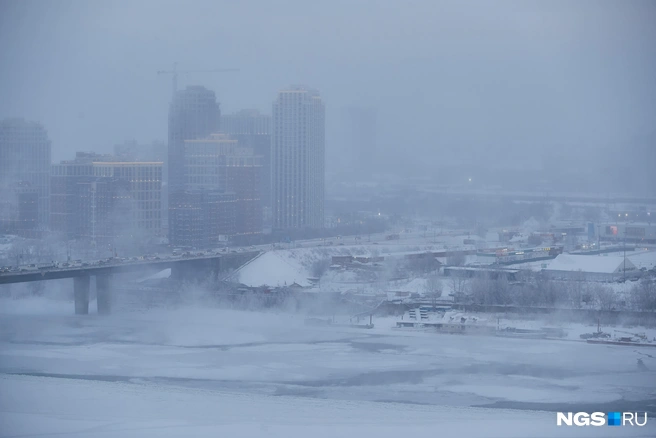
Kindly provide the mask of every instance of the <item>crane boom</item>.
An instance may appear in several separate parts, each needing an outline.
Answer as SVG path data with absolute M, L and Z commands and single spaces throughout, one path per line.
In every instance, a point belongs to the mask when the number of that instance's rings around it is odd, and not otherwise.
M 233 68 L 218 69 L 198 70 L 189 70 L 183 71 L 177 70 L 177 62 L 175 62 L 172 70 L 161 70 L 157 71 L 157 75 L 168 74 L 172 75 L 172 85 L 173 95 L 174 97 L 177 90 L 177 82 L 179 74 L 202 73 L 215 73 L 232 72 L 239 71 L 239 69 Z

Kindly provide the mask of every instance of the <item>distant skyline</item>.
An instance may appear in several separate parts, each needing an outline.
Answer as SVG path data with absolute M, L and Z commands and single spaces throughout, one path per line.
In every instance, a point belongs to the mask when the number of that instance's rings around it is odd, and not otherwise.
M 313 84 L 331 104 L 326 113 L 326 154 L 333 153 L 338 108 L 349 106 L 375 107 L 378 118 L 377 146 L 384 165 L 409 175 L 428 161 L 532 165 L 547 152 L 566 153 L 570 158 L 599 160 L 636 138 L 646 137 L 653 131 L 656 118 L 656 1 L 598 2 L 499 1 L 491 2 L 429 1 L 354 1 L 308 2 L 296 0 L 278 1 L 81 1 L 0 1 L 0 6 L 0 118 L 19 117 L 42 122 L 52 140 L 54 162 L 71 157 L 77 149 L 110 152 L 114 144 L 134 139 L 143 144 L 167 138 L 167 112 L 171 98 L 171 76 L 155 74 L 179 62 L 179 70 L 238 68 L 238 72 L 181 75 L 178 88 L 198 84 L 215 92 L 224 114 L 248 107 L 270 114 L 270 105 L 279 90 L 291 83 Z

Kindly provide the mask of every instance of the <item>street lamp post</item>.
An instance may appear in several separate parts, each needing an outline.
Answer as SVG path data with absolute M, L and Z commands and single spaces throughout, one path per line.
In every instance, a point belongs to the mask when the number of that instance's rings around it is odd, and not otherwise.
M 626 230 L 625 228 L 624 239 L 624 251 L 623 268 L 623 272 L 624 282 L 626 282 Z
M 600 224 L 597 224 L 598 231 L 597 236 L 598 234 L 598 245 L 597 250 L 601 255 L 600 238 Z
M 624 255 L 623 260 L 623 272 L 624 282 L 626 282 L 626 245 L 627 233 L 628 217 L 628 213 L 626 213 L 625 216 L 625 221 L 624 238 L 623 251 Z

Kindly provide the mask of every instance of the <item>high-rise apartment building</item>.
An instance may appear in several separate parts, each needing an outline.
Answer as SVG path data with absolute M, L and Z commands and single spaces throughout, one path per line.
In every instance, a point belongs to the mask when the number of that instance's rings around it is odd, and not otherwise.
M 199 189 L 228 191 L 226 173 L 227 157 L 234 154 L 238 146 L 238 141 L 225 134 L 213 134 L 204 138 L 185 141 L 184 162 L 185 160 L 185 174 L 186 178 L 185 189 L 190 190 Z
M 291 87 L 279 92 L 277 99 L 273 104 L 271 164 L 272 174 L 272 208 L 274 229 L 313 228 L 322 228 L 324 224 L 325 139 L 325 107 L 318 92 L 302 87 Z
M 189 248 L 200 248 L 216 246 L 224 242 L 235 233 L 236 219 L 236 198 L 234 192 L 224 192 L 219 190 L 191 189 L 182 192 L 178 192 L 172 196 L 170 206 L 171 218 L 173 226 L 170 230 L 170 240 L 174 245 Z
M 7 191 L 12 192 L 11 187 L 18 183 L 26 183 L 38 193 L 38 227 L 44 229 L 48 227 L 49 219 L 49 206 L 51 151 L 51 144 L 46 131 L 41 124 L 20 119 L 6 119 L 0 122 L 0 193 Z
M 231 135 L 241 134 L 258 135 L 270 135 L 271 129 L 271 116 L 262 113 L 255 109 L 245 109 L 229 114 L 225 114 L 221 116 L 221 131 Z
M 163 162 L 162 173 L 162 189 L 161 193 L 162 223 L 163 228 L 167 226 L 168 218 L 168 150 L 166 142 L 157 141 L 147 144 L 140 144 L 133 140 L 114 145 L 114 156 L 121 161 L 132 162 L 130 161 L 151 162 Z
M 262 204 L 260 195 L 262 170 L 262 156 L 256 154 L 253 148 L 240 146 L 238 141 L 224 133 L 211 135 L 204 139 L 190 140 L 185 141 L 185 160 L 188 190 L 215 190 L 227 193 L 235 193 L 235 210 L 236 223 L 232 235 L 241 235 L 258 234 L 262 232 Z
M 13 234 L 29 238 L 38 238 L 42 234 L 38 228 L 39 218 L 38 214 L 39 212 L 38 204 L 39 198 L 39 193 L 37 189 L 32 187 L 29 182 L 21 182 L 5 186 L 0 193 L 0 234 Z
M 85 238 L 97 242 L 110 241 L 122 237 L 157 237 L 161 231 L 161 208 L 162 162 L 127 162 L 119 157 L 78 152 L 75 160 L 62 162 L 52 166 L 51 222 L 53 231 L 61 232 L 68 238 Z
M 229 135 L 233 138 L 237 140 L 240 146 L 252 148 L 255 154 L 262 156 L 262 168 L 260 192 L 263 207 L 270 211 L 271 205 L 271 116 L 261 113 L 257 110 L 250 110 L 246 109 L 227 115 L 222 115 L 221 120 L 221 131 Z
M 189 86 L 185 89 L 176 92 L 169 108 L 168 129 L 168 181 L 166 189 L 169 197 L 169 212 L 168 219 L 169 235 L 173 234 L 171 229 L 174 225 L 171 216 L 171 202 L 174 198 L 179 200 L 179 193 L 185 190 L 186 178 L 184 172 L 185 167 L 184 156 L 184 141 L 205 137 L 218 131 L 219 126 L 220 112 L 215 93 L 201 86 Z
M 176 93 L 169 112 L 169 143 L 168 147 L 169 169 L 169 193 L 184 189 L 185 182 L 184 169 L 184 141 L 202 138 L 218 131 L 220 114 L 219 106 L 214 92 L 201 86 L 188 86 L 187 88 Z

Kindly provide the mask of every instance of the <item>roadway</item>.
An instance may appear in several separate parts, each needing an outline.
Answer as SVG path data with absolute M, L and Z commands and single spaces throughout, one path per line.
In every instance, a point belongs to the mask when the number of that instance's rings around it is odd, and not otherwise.
M 307 239 L 283 243 L 256 245 L 208 250 L 187 251 L 177 255 L 171 254 L 158 254 L 127 258 L 114 257 L 108 259 L 62 262 L 44 263 L 0 268 L 0 284 L 6 284 L 47 280 L 137 272 L 146 269 L 162 269 L 172 268 L 178 264 L 192 264 L 196 262 L 216 260 L 221 258 L 250 260 L 260 253 L 273 249 L 286 249 L 344 245 L 376 245 L 383 243 L 395 245 L 408 243 L 403 241 L 409 238 L 417 238 L 421 232 L 417 232 L 417 236 L 409 236 L 403 232 L 388 231 L 364 236 L 351 236 Z M 389 234 L 400 234 L 401 238 L 397 240 L 385 240 Z
M 173 268 L 177 265 L 192 265 L 207 261 L 211 262 L 223 259 L 238 259 L 246 261 L 256 257 L 261 251 L 252 249 L 240 251 L 234 250 L 223 252 L 219 251 L 203 252 L 179 256 L 148 256 L 134 260 L 115 258 L 107 260 L 90 261 L 84 262 L 79 266 L 75 262 L 73 266 L 50 266 L 32 269 L 24 266 L 0 273 L 0 284 L 7 284 L 68 278 L 95 276 L 101 276 L 141 271 L 145 269 L 162 269 Z

